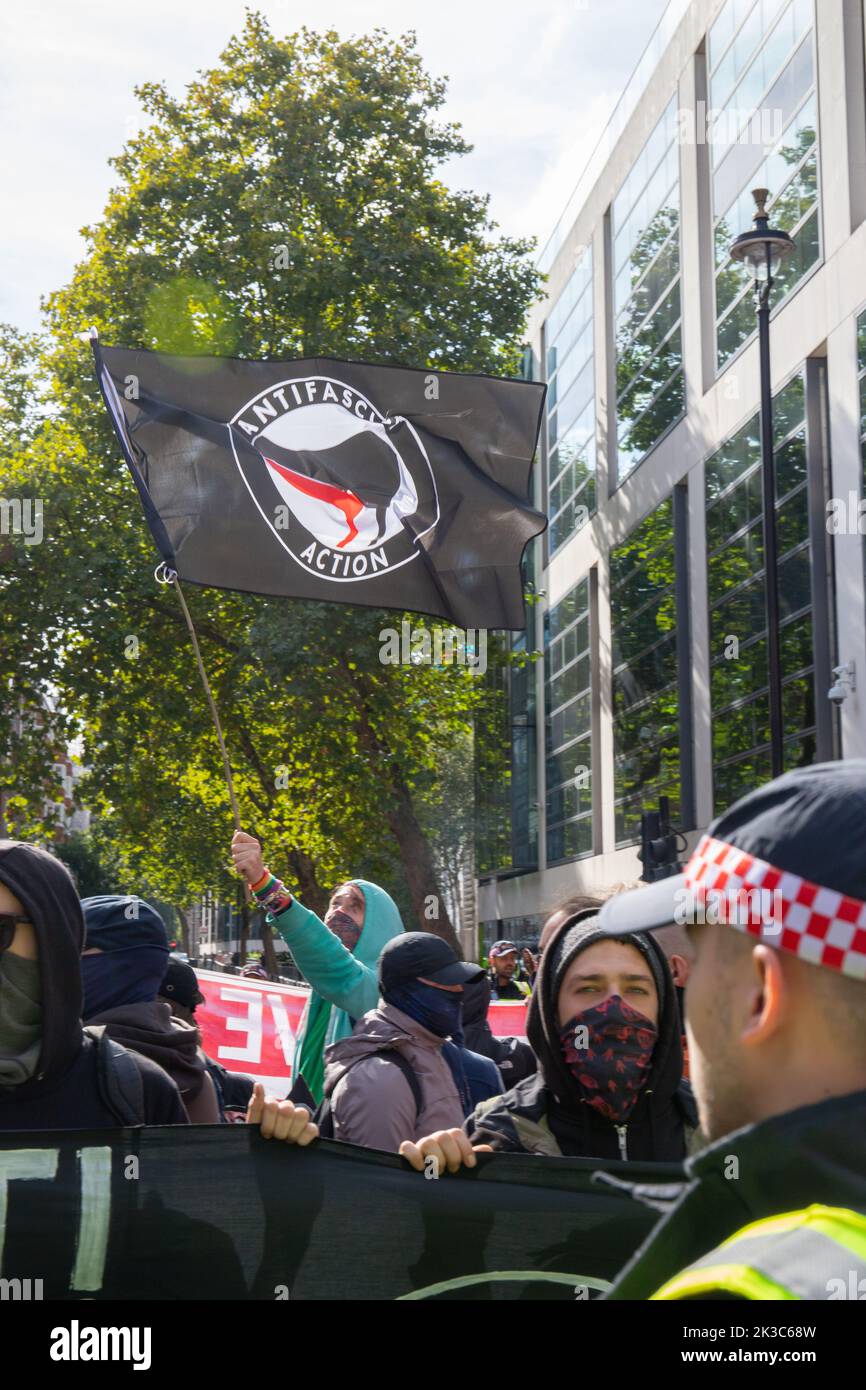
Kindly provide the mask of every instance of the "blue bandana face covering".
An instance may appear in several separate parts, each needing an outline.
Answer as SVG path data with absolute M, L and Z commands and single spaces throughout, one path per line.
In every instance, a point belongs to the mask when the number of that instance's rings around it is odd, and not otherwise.
M 168 949 L 153 945 L 145 945 L 80 957 L 83 992 L 83 1005 L 82 1016 L 85 1021 L 118 1006 L 154 1000 L 164 976 L 168 959 Z
M 453 992 L 414 980 L 409 980 L 389 988 L 384 994 L 385 1001 L 408 1015 L 433 1034 L 444 1038 L 452 1036 L 461 1027 L 463 999 L 462 992 Z

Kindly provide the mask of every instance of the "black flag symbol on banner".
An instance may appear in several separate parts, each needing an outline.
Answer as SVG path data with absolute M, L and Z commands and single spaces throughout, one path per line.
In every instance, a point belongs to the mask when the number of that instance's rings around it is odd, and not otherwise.
M 484 376 L 379 366 L 321 358 L 280 362 L 174 357 L 147 351 L 103 347 L 93 342 L 100 383 L 157 548 L 183 581 L 235 590 L 415 611 L 445 618 L 460 627 L 519 629 L 525 624 L 521 560 L 526 544 L 547 525 L 528 496 L 530 467 L 540 424 L 544 385 Z

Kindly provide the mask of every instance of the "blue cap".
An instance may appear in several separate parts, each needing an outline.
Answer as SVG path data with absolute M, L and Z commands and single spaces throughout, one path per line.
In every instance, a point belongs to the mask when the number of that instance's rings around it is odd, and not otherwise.
M 169 948 L 165 924 L 160 914 L 144 900 L 134 895 L 99 895 L 83 899 L 81 904 L 85 920 L 85 936 L 84 949 L 96 948 L 105 952 L 146 945 L 160 947 L 168 956 Z

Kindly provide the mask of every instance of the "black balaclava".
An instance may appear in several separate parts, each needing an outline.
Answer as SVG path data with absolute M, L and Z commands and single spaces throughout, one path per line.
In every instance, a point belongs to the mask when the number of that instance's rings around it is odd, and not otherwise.
M 79 961 L 84 932 L 83 917 L 73 879 L 65 865 L 45 850 L 22 842 L 0 839 L 0 880 L 19 900 L 36 933 L 41 988 L 42 1044 L 35 1074 L 28 1080 L 4 1089 L 16 1099 L 25 1098 L 39 1089 L 40 1084 L 69 1069 L 82 1045 L 80 968 Z
M 111 894 L 84 898 L 81 904 L 85 922 L 85 949 L 97 948 L 100 954 L 84 955 L 81 961 L 83 989 L 83 1016 L 86 1021 L 97 1018 L 107 1011 L 124 1005 L 155 1001 L 168 964 L 169 949 L 165 925 L 161 916 L 150 904 L 136 896 Z
M 464 1029 L 487 1020 L 488 1011 L 491 997 L 491 987 L 487 974 L 483 973 L 475 980 L 469 981 L 464 984 L 463 997 L 463 1009 L 462 1020 Z

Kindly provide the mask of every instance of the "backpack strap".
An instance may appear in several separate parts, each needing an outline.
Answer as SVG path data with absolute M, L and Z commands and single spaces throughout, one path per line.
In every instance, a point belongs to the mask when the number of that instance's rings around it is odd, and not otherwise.
M 385 1060 L 394 1063 L 402 1072 L 411 1090 L 416 1108 L 416 1120 L 423 1107 L 423 1099 L 420 1082 L 410 1063 L 398 1049 L 393 1048 L 378 1055 L 383 1056 Z
M 144 1089 L 141 1072 L 135 1057 L 129 1050 L 112 1040 L 105 1031 L 105 1025 L 89 1025 L 84 1030 L 97 1044 L 97 1075 L 100 1092 L 104 1102 L 117 1118 L 120 1125 L 127 1127 L 137 1127 L 146 1124 Z
M 365 1056 L 377 1056 L 397 1066 L 403 1074 L 412 1093 L 416 1109 L 416 1121 L 423 1107 L 423 1097 L 420 1082 L 411 1065 L 397 1048 L 386 1048 L 379 1052 L 369 1054 Z M 323 1138 L 334 1138 L 334 1125 L 333 1110 L 330 1096 L 325 1096 L 315 1112 L 313 1119 L 319 1130 L 319 1136 Z M 350 1064 L 343 1073 L 344 1078 L 353 1066 L 367 1057 L 360 1057 Z

